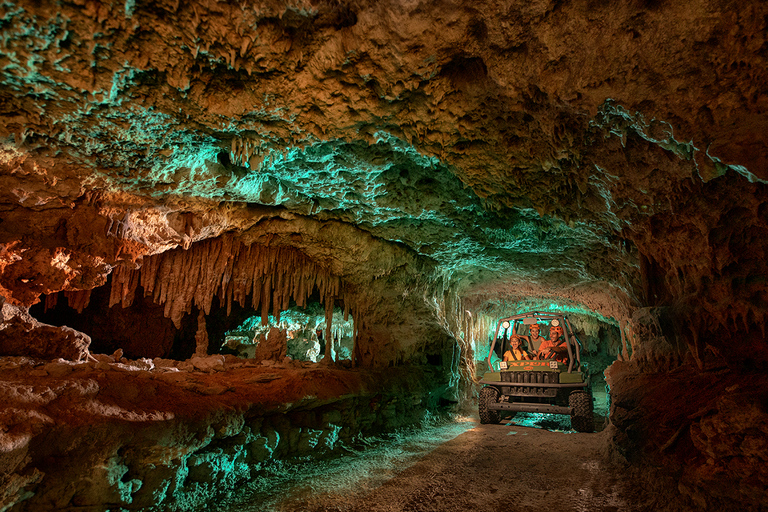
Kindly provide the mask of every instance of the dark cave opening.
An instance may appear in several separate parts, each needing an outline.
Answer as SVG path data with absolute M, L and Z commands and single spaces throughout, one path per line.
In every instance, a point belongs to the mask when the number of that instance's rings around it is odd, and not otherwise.
M 109 306 L 110 292 L 110 281 L 106 285 L 96 288 L 91 291 L 89 304 L 79 313 L 70 305 L 71 299 L 60 293 L 53 308 L 47 308 L 45 299 L 29 308 L 30 314 L 41 322 L 57 326 L 67 326 L 90 336 L 91 340 L 90 351 L 94 353 L 111 354 L 121 348 L 125 357 L 130 359 L 147 358 L 164 358 L 180 360 L 188 359 L 195 351 L 195 337 L 198 327 L 197 319 L 198 309 L 193 307 L 193 313 L 183 316 L 181 329 L 176 328 L 171 319 L 164 317 L 164 306 L 155 304 L 151 297 L 145 297 L 141 286 L 137 291 L 133 304 L 125 309 L 119 305 Z
M 150 296 L 145 296 L 143 288 L 138 285 L 133 303 L 125 308 L 118 304 L 109 307 L 111 282 L 111 276 L 106 284 L 90 291 L 88 303 L 79 313 L 78 299 L 67 293 L 59 293 L 54 297 L 46 297 L 28 310 L 38 321 L 55 326 L 67 326 L 91 337 L 90 352 L 110 355 L 120 350 L 127 359 L 160 358 L 182 361 L 200 353 L 200 338 L 204 340 L 202 349 L 208 354 L 229 354 L 245 358 L 253 358 L 256 345 L 266 340 L 271 330 L 276 329 L 285 337 L 286 349 L 284 355 L 293 360 L 316 362 L 323 358 L 326 350 L 326 314 L 317 289 L 308 297 L 305 307 L 299 306 L 294 300 L 290 300 L 287 308 L 276 318 L 267 314 L 266 324 L 262 324 L 262 313 L 235 301 L 228 305 L 214 299 L 209 314 L 205 315 L 194 305 L 181 319 L 181 328 L 176 328 L 172 320 L 165 316 L 165 306 L 156 304 Z M 331 337 L 333 343 L 330 350 L 333 361 L 350 361 L 352 357 L 354 325 L 351 317 L 345 319 L 343 305 L 336 304 L 333 309 Z

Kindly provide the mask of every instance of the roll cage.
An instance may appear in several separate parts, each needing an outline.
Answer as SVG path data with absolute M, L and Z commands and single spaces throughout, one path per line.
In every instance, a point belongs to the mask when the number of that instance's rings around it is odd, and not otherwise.
M 492 368 L 492 358 L 496 345 L 499 340 L 499 333 L 502 332 L 502 355 L 509 340 L 509 335 L 516 334 L 518 325 L 531 325 L 546 322 L 549 326 L 553 320 L 558 320 L 563 327 L 563 335 L 569 355 L 568 373 L 572 372 L 576 363 L 576 371 L 581 371 L 581 360 L 580 356 L 581 346 L 580 342 L 573 333 L 572 325 L 565 314 L 559 311 L 531 311 L 525 313 L 513 315 L 499 320 L 494 333 L 488 354 L 487 361 L 489 368 Z M 504 322 L 508 322 L 508 327 L 503 327 Z

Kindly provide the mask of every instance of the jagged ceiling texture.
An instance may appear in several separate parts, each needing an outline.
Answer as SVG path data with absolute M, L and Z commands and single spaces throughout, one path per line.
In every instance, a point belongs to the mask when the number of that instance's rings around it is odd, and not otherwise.
M 293 245 L 323 268 L 359 287 L 387 275 L 391 297 L 398 297 L 423 271 L 460 285 L 467 304 L 479 307 L 500 297 L 541 296 L 587 305 L 609 316 L 628 318 L 640 306 L 670 306 L 693 326 L 680 332 L 699 358 L 703 356 L 703 334 L 733 321 L 762 322 L 768 300 L 765 289 L 768 158 L 766 3 L 695 0 L 680 2 L 626 0 L 608 4 L 591 1 L 425 2 L 410 1 L 110 2 L 79 0 L 71 2 L 4 2 L 0 7 L 0 209 L 0 283 L 5 295 L 28 306 L 42 293 L 99 286 L 119 260 L 138 267 L 143 257 L 229 233 L 260 230 L 259 244 Z M 331 237 L 318 235 L 329 221 L 352 225 Z M 322 244 L 301 241 L 305 231 Z M 375 251 L 360 247 L 376 239 Z

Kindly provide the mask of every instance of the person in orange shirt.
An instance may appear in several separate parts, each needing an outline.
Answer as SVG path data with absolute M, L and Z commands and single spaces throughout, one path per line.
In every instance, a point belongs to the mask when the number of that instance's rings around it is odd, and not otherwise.
M 510 337 L 510 349 L 504 353 L 503 361 L 528 360 L 532 359 L 531 355 L 523 348 L 522 341 L 521 337 L 515 334 Z
M 554 359 L 560 362 L 566 362 L 568 358 L 568 353 L 565 341 L 562 337 L 562 326 L 556 325 L 558 326 L 551 326 L 548 339 L 544 340 L 540 346 L 537 355 L 537 359 Z

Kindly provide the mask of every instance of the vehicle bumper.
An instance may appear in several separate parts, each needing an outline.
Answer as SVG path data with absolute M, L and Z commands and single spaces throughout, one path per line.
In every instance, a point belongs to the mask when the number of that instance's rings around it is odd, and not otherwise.
M 558 406 L 545 404 L 527 403 L 511 402 L 513 403 L 501 402 L 503 403 L 488 404 L 488 409 L 530 413 L 540 413 L 557 414 L 572 415 L 573 411 L 573 407 Z
M 585 388 L 588 386 L 588 382 L 570 383 L 561 383 L 563 384 L 555 383 L 551 384 L 549 383 L 545 384 L 541 383 L 524 383 L 506 382 L 496 381 L 480 380 L 479 384 L 497 387 L 528 387 L 551 388 Z

